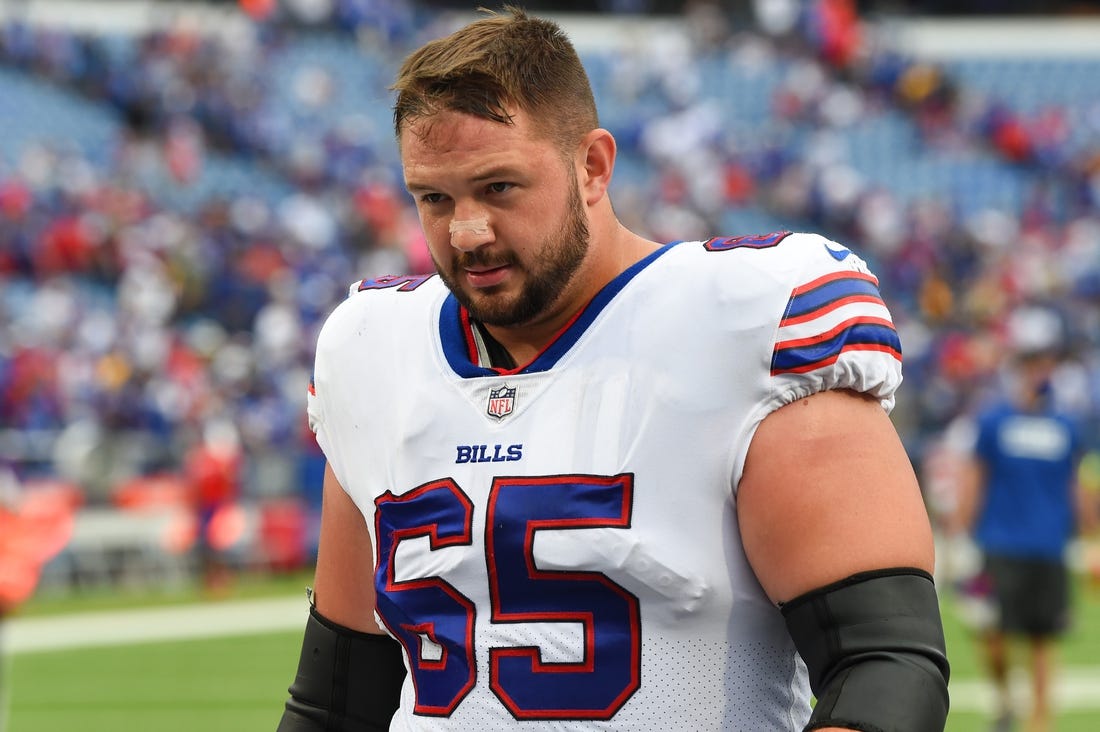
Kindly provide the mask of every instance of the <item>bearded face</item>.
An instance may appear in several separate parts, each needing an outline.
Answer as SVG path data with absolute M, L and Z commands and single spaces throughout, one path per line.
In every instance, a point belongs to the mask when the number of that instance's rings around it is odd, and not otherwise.
M 537 246 L 529 248 L 530 256 L 525 260 L 513 249 L 489 246 L 461 252 L 445 265 L 433 256 L 439 274 L 450 290 L 475 320 L 490 325 L 506 327 L 521 325 L 534 319 L 551 307 L 582 265 L 589 246 L 589 231 L 576 180 L 570 176 L 570 194 L 566 212 L 556 228 L 544 236 Z M 469 271 L 488 272 L 503 267 L 510 268 L 512 275 L 507 282 L 486 287 L 472 287 L 464 273 Z

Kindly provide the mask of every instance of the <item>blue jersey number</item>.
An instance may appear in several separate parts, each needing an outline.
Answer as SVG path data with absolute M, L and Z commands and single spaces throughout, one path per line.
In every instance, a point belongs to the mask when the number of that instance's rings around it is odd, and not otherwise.
M 433 549 L 471 543 L 472 503 L 452 480 L 446 479 L 427 484 L 397 498 L 388 492 L 376 500 L 378 559 L 375 579 L 378 612 L 386 621 L 388 627 L 402 643 L 414 665 L 411 671 L 416 689 L 415 713 L 440 716 L 448 716 L 475 685 L 473 634 L 474 604 L 443 579 L 436 576 L 396 582 L 395 557 L 398 545 L 404 539 L 427 536 Z M 432 644 L 430 653 L 421 647 L 425 639 Z
M 640 685 L 640 618 L 637 598 L 600 572 L 538 569 L 532 556 L 536 531 L 629 526 L 632 501 L 633 475 L 625 474 L 612 477 L 581 475 L 494 479 L 487 507 L 485 545 L 492 623 L 572 622 L 582 626 L 583 656 L 576 662 L 545 662 L 538 647 L 502 647 L 489 650 L 490 687 L 516 719 L 610 719 Z M 378 568 L 375 579 L 379 614 L 404 645 L 412 662 L 417 714 L 445 716 L 452 712 L 475 684 L 474 604 L 439 576 L 395 581 L 394 560 L 399 542 L 407 538 L 428 536 L 432 549 L 471 543 L 472 503 L 450 479 L 430 483 L 399 497 L 388 492 L 377 499 Z M 434 644 L 432 654 L 423 651 L 425 637 Z

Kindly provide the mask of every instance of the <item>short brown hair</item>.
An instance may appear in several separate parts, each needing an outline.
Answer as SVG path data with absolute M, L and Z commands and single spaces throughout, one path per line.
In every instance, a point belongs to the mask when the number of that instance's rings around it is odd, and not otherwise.
M 575 49 L 563 30 L 553 21 L 530 17 L 520 8 L 505 5 L 506 16 L 482 9 L 489 16 L 475 21 L 444 38 L 431 41 L 410 55 L 404 62 L 392 87 L 397 93 L 394 109 L 394 127 L 398 140 L 406 123 L 445 110 L 457 111 L 507 124 L 513 122 L 508 109 L 517 108 L 529 113 L 538 131 L 565 148 L 570 150 L 583 135 L 598 126 L 596 107 L 589 80 Z

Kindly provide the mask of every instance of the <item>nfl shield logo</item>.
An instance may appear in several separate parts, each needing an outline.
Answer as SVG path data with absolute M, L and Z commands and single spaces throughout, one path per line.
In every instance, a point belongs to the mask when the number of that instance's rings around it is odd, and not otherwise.
M 501 419 L 513 411 L 516 389 L 504 385 L 497 389 L 490 390 L 488 401 L 487 410 L 488 415 L 497 419 Z

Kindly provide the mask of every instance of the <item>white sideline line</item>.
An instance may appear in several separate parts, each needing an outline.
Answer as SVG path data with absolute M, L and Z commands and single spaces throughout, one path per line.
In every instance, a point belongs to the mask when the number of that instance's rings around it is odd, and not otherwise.
M 34 618 L 17 618 L 7 621 L 0 647 L 4 653 L 19 654 L 78 648 L 253 634 L 292 629 L 304 629 L 308 611 L 307 601 L 301 596 L 282 598 L 216 602 L 171 607 L 88 612 L 61 616 Z
M 10 619 L 1 630 L 0 651 L 15 655 L 76 648 L 86 648 L 160 641 L 185 640 L 303 629 L 307 615 L 307 601 L 301 596 L 241 601 L 227 601 L 158 608 L 87 612 L 61 616 Z M 1058 709 L 1100 709 L 1100 666 L 1062 668 L 1055 684 L 1055 703 Z M 952 711 L 992 713 L 994 697 L 992 686 L 982 678 L 955 678 L 950 685 Z M 1013 694 L 1025 709 L 1029 695 L 1026 677 L 1020 672 L 1011 677 Z
M 1053 702 L 1057 710 L 1091 710 L 1100 709 L 1100 666 L 1062 668 L 1058 673 L 1053 689 Z M 992 714 L 994 710 L 995 695 L 992 685 L 984 680 L 967 678 L 951 681 L 950 686 L 951 710 Z M 1021 672 L 1010 676 L 1010 691 L 1018 710 L 1026 709 L 1031 702 L 1027 676 Z

